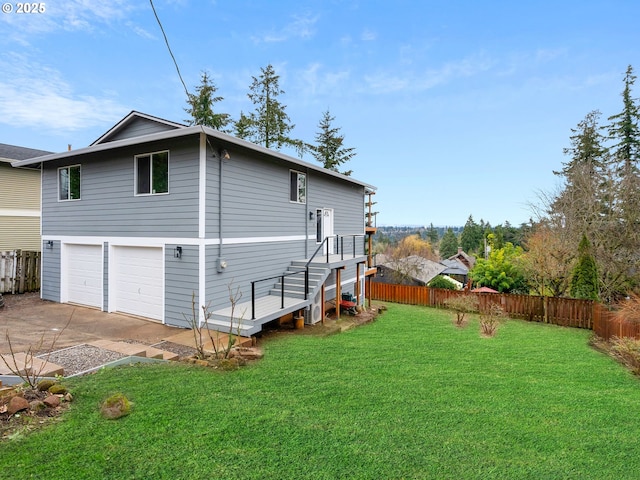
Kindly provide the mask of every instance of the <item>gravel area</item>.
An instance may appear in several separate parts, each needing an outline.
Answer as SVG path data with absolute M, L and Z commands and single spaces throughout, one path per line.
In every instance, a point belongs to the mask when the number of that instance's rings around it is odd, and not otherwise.
M 126 356 L 126 355 L 97 347 L 83 344 L 76 346 L 67 348 L 51 352 L 47 359 L 47 354 L 39 355 L 38 358 L 51 362 L 64 368 L 64 376 L 70 376 L 75 375 L 98 367 Z
M 194 355 L 197 351 L 195 348 L 172 342 L 167 341 L 163 341 L 156 344 L 152 345 L 153 347 L 170 352 L 174 353 L 178 355 L 182 358 L 187 357 Z

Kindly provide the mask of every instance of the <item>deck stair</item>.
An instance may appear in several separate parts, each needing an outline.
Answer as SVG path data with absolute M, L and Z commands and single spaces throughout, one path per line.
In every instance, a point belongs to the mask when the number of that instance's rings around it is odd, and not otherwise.
M 255 318 L 252 319 L 252 304 L 250 299 L 235 306 L 232 333 L 242 336 L 249 336 L 261 331 L 263 324 L 281 317 L 287 314 L 301 310 L 309 306 L 316 294 L 331 272 L 331 268 L 324 263 L 311 264 L 309 274 L 309 293 L 305 300 L 305 267 L 308 260 L 298 260 L 291 263 L 284 275 L 284 299 L 282 295 L 282 289 L 280 276 L 273 280 L 273 284 L 266 293 L 255 297 Z M 213 312 L 208 322 L 210 328 L 229 332 L 231 307 Z

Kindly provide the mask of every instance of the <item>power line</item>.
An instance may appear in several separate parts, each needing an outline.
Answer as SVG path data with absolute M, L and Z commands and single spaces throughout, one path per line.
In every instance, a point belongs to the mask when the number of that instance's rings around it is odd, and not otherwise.
M 189 92 L 183 79 L 178 65 L 170 46 L 168 39 L 165 33 L 164 29 L 153 4 L 153 0 L 149 0 L 155 17 L 163 35 L 165 42 L 178 74 L 180 80 L 184 88 L 187 98 L 189 98 Z

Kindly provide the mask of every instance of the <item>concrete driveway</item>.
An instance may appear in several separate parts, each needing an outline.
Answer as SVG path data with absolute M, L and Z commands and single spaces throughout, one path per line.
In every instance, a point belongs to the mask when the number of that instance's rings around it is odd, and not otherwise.
M 23 352 L 28 350 L 30 346 L 36 351 L 50 350 L 55 337 L 60 335 L 55 341 L 54 350 L 102 339 L 111 340 L 132 340 L 149 345 L 151 345 L 186 331 L 179 328 L 166 326 L 152 321 L 118 314 L 101 312 L 90 308 L 41 300 L 38 293 L 18 295 L 4 295 L 5 307 L 0 308 L 0 354 L 9 353 L 9 345 L 6 339 L 8 333 L 14 352 Z

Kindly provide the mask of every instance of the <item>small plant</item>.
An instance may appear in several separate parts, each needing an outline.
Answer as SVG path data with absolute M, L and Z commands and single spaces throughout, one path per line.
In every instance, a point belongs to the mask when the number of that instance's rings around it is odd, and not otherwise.
M 480 314 L 480 330 L 482 335 L 488 337 L 494 337 L 500 322 L 500 319 L 504 316 L 504 312 L 501 306 L 496 303 L 491 303 L 486 311 Z
M 627 298 L 618 304 L 618 308 L 615 314 L 615 318 L 618 320 L 630 322 L 640 323 L 640 295 L 635 293 L 631 293 Z
M 107 419 L 115 419 L 120 418 L 129 414 L 131 410 L 131 403 L 123 393 L 115 393 L 107 398 L 102 404 L 100 410 L 103 417 Z
M 456 317 L 455 324 L 460 327 L 465 326 L 465 318 L 467 313 L 471 313 L 478 312 L 479 308 L 479 301 L 477 296 L 467 294 L 449 298 L 444 301 L 445 306 L 450 309 L 455 311 Z
M 429 282 L 428 287 L 433 288 L 438 288 L 452 290 L 456 290 L 459 288 L 453 282 L 446 278 L 442 276 L 438 275 L 433 279 Z

